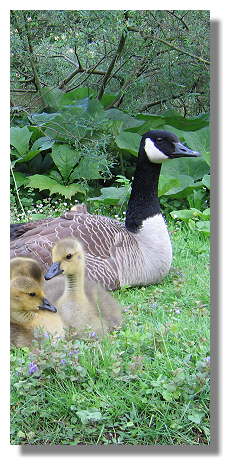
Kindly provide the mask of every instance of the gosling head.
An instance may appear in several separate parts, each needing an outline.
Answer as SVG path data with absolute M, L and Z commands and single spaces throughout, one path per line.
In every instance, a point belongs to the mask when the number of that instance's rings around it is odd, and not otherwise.
M 162 163 L 164 160 L 169 159 L 181 157 L 196 157 L 200 156 L 200 153 L 196 151 L 190 149 L 180 142 L 177 136 L 170 132 L 163 130 L 153 130 L 143 134 L 140 145 L 139 157 L 145 158 L 147 157 L 150 162 L 155 163 Z
M 62 239 L 55 244 L 52 250 L 52 258 L 53 262 L 44 277 L 48 280 L 62 273 L 66 275 L 72 275 L 76 272 L 79 267 L 84 267 L 85 263 L 85 257 L 84 252 L 82 246 L 77 239 L 71 238 Z
M 57 311 L 56 307 L 49 302 L 45 297 L 39 283 L 32 279 L 28 278 L 24 276 L 21 276 L 12 280 L 10 286 L 11 314 L 11 320 L 15 320 L 24 322 L 31 318 L 33 318 L 35 314 L 40 312 L 40 310 L 48 310 L 51 312 L 55 312 Z
M 10 266 L 10 278 L 12 279 L 21 276 L 25 276 L 35 280 L 37 282 L 41 284 L 42 284 L 43 280 L 43 274 L 41 268 L 36 260 L 32 259 L 33 258 L 21 257 L 16 257 L 11 259 Z

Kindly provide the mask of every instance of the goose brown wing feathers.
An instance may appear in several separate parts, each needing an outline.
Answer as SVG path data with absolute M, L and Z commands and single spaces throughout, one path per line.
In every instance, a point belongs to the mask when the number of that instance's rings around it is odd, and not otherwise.
M 53 245 L 60 239 L 73 236 L 82 242 L 86 255 L 86 268 L 88 277 L 92 280 L 99 281 L 107 288 L 111 290 L 119 289 L 120 285 L 117 262 L 115 258 L 116 246 L 118 249 L 118 243 L 114 240 L 118 240 L 122 231 L 126 234 L 124 224 L 103 216 L 95 215 L 91 215 L 87 213 L 74 212 L 68 211 L 60 218 L 43 221 L 31 230 L 26 231 L 24 236 L 12 241 L 11 244 L 11 257 L 16 256 L 28 256 L 32 257 L 38 261 L 42 267 L 44 271 L 47 270 L 52 261 L 51 256 L 51 250 Z

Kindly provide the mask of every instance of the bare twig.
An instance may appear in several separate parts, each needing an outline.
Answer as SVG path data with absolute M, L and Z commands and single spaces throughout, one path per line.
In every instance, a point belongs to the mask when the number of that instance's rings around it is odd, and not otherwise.
M 174 12 L 175 11 L 170 10 L 166 10 L 167 13 L 173 16 L 183 24 L 184 28 L 188 31 L 189 31 L 189 29 L 187 25 L 183 19 L 183 15 L 182 17 L 177 16 Z
M 104 93 L 105 88 L 110 76 L 111 76 L 113 68 L 114 68 L 115 64 L 121 55 L 122 52 L 125 44 L 126 38 L 126 31 L 123 31 L 123 32 L 120 38 L 116 53 L 115 54 L 111 62 L 105 75 L 102 84 L 98 96 L 99 101 L 102 97 Z
M 201 57 L 195 55 L 176 46 L 170 42 L 167 41 L 160 38 L 156 35 L 152 34 L 154 35 L 145 34 L 145 32 L 137 28 L 130 26 L 127 27 L 128 31 L 131 31 L 139 33 L 142 37 L 151 39 L 157 41 L 158 41 L 177 51 L 181 53 L 189 56 L 205 64 L 210 65 L 210 61 Z
M 31 37 L 29 29 L 26 15 L 26 11 L 23 11 L 23 15 L 25 32 L 28 46 L 29 56 L 29 60 L 32 68 L 34 79 L 34 83 L 36 88 L 39 93 L 44 107 L 45 107 L 47 103 L 45 102 L 40 81 L 39 78 L 37 67 L 34 55 L 33 46 L 32 47 Z

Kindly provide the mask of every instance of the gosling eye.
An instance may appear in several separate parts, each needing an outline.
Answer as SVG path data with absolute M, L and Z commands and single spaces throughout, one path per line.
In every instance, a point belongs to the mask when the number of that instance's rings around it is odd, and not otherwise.
M 32 297 L 33 297 L 37 294 L 34 292 L 30 292 L 28 295 Z
M 68 254 L 67 256 L 66 254 L 66 259 L 68 259 L 68 260 L 72 258 L 72 254 Z

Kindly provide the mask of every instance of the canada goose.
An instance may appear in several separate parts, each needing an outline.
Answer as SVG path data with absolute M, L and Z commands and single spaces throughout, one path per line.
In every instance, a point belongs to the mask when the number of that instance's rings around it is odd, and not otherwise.
M 142 136 L 132 188 L 127 210 L 125 224 L 105 216 L 91 215 L 89 213 L 69 211 L 59 218 L 31 223 L 20 227 L 21 235 L 11 243 L 11 256 L 34 256 L 46 270 L 51 263 L 50 249 L 57 240 L 69 236 L 75 237 L 82 241 L 86 254 L 86 267 L 88 278 L 101 282 L 106 288 L 114 290 L 126 285 L 145 285 L 159 282 L 169 271 L 172 259 L 172 248 L 166 224 L 160 210 L 158 195 L 158 183 L 162 162 L 168 159 L 183 157 L 196 157 L 200 154 L 185 147 L 179 140 L 177 136 L 167 131 L 159 130 L 152 130 Z
M 63 294 L 56 303 L 59 312 L 66 327 L 75 327 L 79 335 L 93 335 L 101 337 L 106 333 L 119 326 L 121 322 L 121 309 L 110 293 L 106 292 L 103 287 L 96 283 L 85 279 L 85 254 L 81 244 L 76 239 L 70 238 L 59 240 L 52 249 L 52 255 L 53 263 L 45 275 L 46 280 L 52 279 L 53 277 L 63 273 L 65 277 L 65 289 Z
M 37 330 L 42 330 L 54 336 L 64 336 L 64 330 L 63 323 L 59 315 L 56 313 L 57 309 L 46 299 L 39 283 L 35 279 L 24 276 L 13 277 L 10 283 L 10 301 L 11 344 L 18 347 L 25 346 L 30 346 L 36 334 Z

